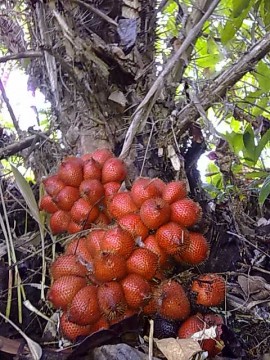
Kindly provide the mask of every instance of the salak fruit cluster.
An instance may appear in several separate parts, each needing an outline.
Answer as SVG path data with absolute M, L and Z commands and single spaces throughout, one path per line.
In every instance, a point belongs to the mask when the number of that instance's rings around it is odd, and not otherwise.
M 161 179 L 137 178 L 129 191 L 123 191 L 121 185 L 127 174 L 126 166 L 123 161 L 117 158 L 108 149 L 100 149 L 80 157 L 69 157 L 60 164 L 57 174 L 46 178 L 43 182 L 46 194 L 40 201 L 40 209 L 50 213 L 50 227 L 53 234 L 68 233 L 73 234 L 89 228 L 88 234 L 82 237 L 78 236 L 68 244 L 63 255 L 59 256 L 51 266 L 52 285 L 47 296 L 54 307 L 63 311 L 60 323 L 62 332 L 67 339 L 74 340 L 80 335 L 88 335 L 101 329 L 105 329 L 117 322 L 136 313 L 142 312 L 147 315 L 157 314 L 169 320 L 184 320 L 189 317 L 191 310 L 190 300 L 186 291 L 179 281 L 166 279 L 165 272 L 172 267 L 172 262 L 197 265 L 206 260 L 209 252 L 209 245 L 201 233 L 188 230 L 201 219 L 201 208 L 197 203 L 187 197 L 187 191 L 184 181 L 174 181 L 166 184 Z M 225 286 L 223 278 L 215 274 L 203 274 L 196 278 L 191 285 L 191 290 L 196 296 L 197 305 L 216 306 L 224 302 Z

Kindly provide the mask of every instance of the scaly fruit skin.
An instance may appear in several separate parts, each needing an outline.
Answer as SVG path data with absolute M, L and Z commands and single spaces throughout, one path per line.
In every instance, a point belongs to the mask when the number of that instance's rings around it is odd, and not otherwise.
M 50 227 L 53 234 L 59 234 L 64 232 L 67 231 L 68 226 L 70 221 L 70 215 L 68 212 L 61 210 L 59 210 L 53 214 L 52 215 L 50 219 Z
M 131 189 L 131 196 L 136 205 L 140 208 L 145 201 L 151 198 L 155 198 L 160 196 L 160 192 L 157 186 L 156 187 L 151 178 L 137 178 L 134 182 Z
M 159 246 L 157 241 L 155 235 L 149 235 L 143 242 L 145 248 L 151 251 L 157 255 L 159 260 L 158 261 L 159 268 L 166 264 L 167 260 L 168 260 L 168 256 L 163 249 Z
M 128 273 L 132 273 L 137 274 L 141 276 L 146 280 L 150 280 L 154 277 L 156 272 L 158 268 L 158 257 L 156 254 L 149 250 L 144 248 L 137 248 L 139 249 L 135 249 L 131 255 L 127 260 L 126 264 Z
M 135 241 L 131 235 L 126 231 L 117 226 L 114 227 L 106 231 L 104 236 L 100 243 L 100 247 L 102 251 L 107 251 L 113 253 L 122 257 L 126 259 L 130 256 L 135 247 Z
M 178 337 L 182 339 L 190 338 L 193 334 L 204 329 L 205 328 L 205 324 L 203 320 L 203 316 L 199 313 L 198 313 L 195 315 L 191 316 L 182 323 L 178 330 Z
M 116 158 L 109 158 L 104 164 L 102 168 L 102 183 L 105 184 L 109 182 L 121 182 L 126 178 L 127 172 L 126 166 L 124 162 L 120 159 Z
M 140 216 L 144 224 L 150 229 L 157 229 L 162 225 L 166 223 L 170 220 L 171 212 L 170 206 L 161 198 L 156 198 L 152 199 L 149 199 L 145 201 L 144 202 L 141 206 L 140 211 Z
M 106 230 L 100 229 L 94 229 L 87 235 L 86 240 L 86 246 L 90 254 L 93 258 L 101 252 L 101 248 L 100 244 L 106 233 Z
M 196 204 L 193 200 L 186 198 L 185 199 L 179 200 L 171 204 L 171 221 L 175 222 L 185 227 L 189 227 L 194 225 L 200 220 L 201 214 L 201 208 L 197 202 Z
M 82 164 L 83 164 L 82 160 L 78 158 L 68 158 L 62 162 L 60 166 L 58 171 L 58 175 L 59 179 L 63 181 L 66 185 L 75 187 L 79 187 L 79 186 L 83 179 L 83 168 Z
M 139 275 L 135 274 L 128 274 L 121 282 L 121 283 L 124 293 L 126 301 L 129 307 L 133 309 L 138 309 L 146 305 L 150 300 L 152 292 L 151 293 L 151 288 L 148 282 L 144 278 Z
M 80 198 L 75 202 L 70 211 L 70 213 L 72 220 L 81 224 L 88 225 L 90 225 L 98 218 L 99 214 L 99 210 L 97 206 L 90 203 L 84 199 Z
M 57 195 L 65 186 L 65 183 L 57 176 L 59 175 L 53 175 L 43 180 L 43 182 L 46 193 L 53 197 Z
M 124 313 L 116 317 L 109 322 L 111 326 L 120 322 L 136 314 L 136 311 L 132 309 L 128 308 L 124 311 Z
M 132 213 L 134 214 L 127 214 L 123 216 L 118 219 L 118 223 L 120 227 L 130 233 L 134 239 L 140 238 L 143 240 L 148 236 L 149 230 L 142 221 L 139 214 Z
M 84 230 L 84 226 L 81 224 L 79 224 L 77 223 L 72 220 L 71 220 L 68 225 L 67 230 L 67 231 L 69 234 L 73 234 L 78 233 Z
M 87 275 L 87 270 L 85 266 L 81 264 L 76 255 L 64 255 L 60 256 L 55 260 L 51 266 L 50 270 L 52 278 L 55 280 L 63 276 L 70 275 L 79 276 L 83 277 Z
M 182 250 L 180 254 L 175 254 L 174 257 L 176 261 L 183 262 L 187 264 L 194 265 L 198 265 L 207 259 L 207 258 L 209 254 L 209 245 L 206 239 L 201 233 L 193 232 L 189 232 L 189 239 L 188 246 L 184 249 Z
M 100 202 L 103 199 L 104 195 L 104 188 L 100 181 L 96 179 L 88 179 L 83 181 L 80 185 L 79 190 L 81 197 L 84 198 L 92 204 L 96 204 Z
M 107 160 L 114 157 L 114 156 L 110 150 L 105 148 L 101 149 L 98 149 L 96 150 L 92 153 L 92 157 L 95 161 L 99 163 L 101 167 L 102 167 Z
M 110 218 L 104 213 L 102 212 L 100 212 L 98 217 L 94 222 L 94 224 L 98 226 L 103 227 L 110 224 L 111 222 Z
M 111 217 L 115 219 L 118 219 L 124 215 L 136 212 L 138 209 L 134 202 L 133 201 L 129 192 L 120 192 L 112 196 L 108 202 L 108 211 Z
M 86 285 L 86 278 L 70 275 L 61 277 L 54 282 L 50 289 L 48 293 L 48 300 L 51 301 L 54 307 L 59 309 L 66 310 L 76 294 L 82 288 Z
M 123 314 L 127 307 L 125 299 L 123 290 L 121 286 L 118 282 L 112 281 L 114 282 L 108 282 L 98 287 L 98 300 L 99 306 L 103 315 L 109 322 Z
M 117 194 L 121 186 L 121 183 L 119 182 L 109 182 L 105 184 L 104 185 L 104 194 L 106 199 L 109 199 L 112 195 Z
M 110 327 L 109 323 L 105 317 L 103 315 L 98 321 L 91 325 L 91 333 L 94 333 L 99 331 L 102 330 L 108 329 Z
M 82 238 L 76 238 L 72 240 L 72 241 L 68 243 L 65 249 L 65 255 L 70 255 L 70 254 L 74 255 L 78 258 L 81 263 L 85 265 L 88 271 L 92 271 L 91 270 L 93 259 L 88 249 L 87 243 L 87 239 L 84 237 L 80 237 Z
M 67 313 L 63 313 L 60 319 L 60 326 L 61 330 L 63 333 L 64 337 L 71 341 L 75 341 L 79 336 L 86 336 L 90 334 L 91 332 L 91 325 L 83 326 L 78 325 L 68 320 L 68 315 Z
M 69 320 L 79 325 L 87 325 L 92 324 L 99 320 L 101 316 L 101 311 L 99 306 L 97 294 L 98 290 L 97 286 L 89 285 L 80 290 L 75 296 L 72 301 L 69 310 Z
M 46 195 L 42 197 L 39 204 L 39 209 L 42 211 L 46 211 L 48 213 L 52 214 L 59 210 L 57 206 L 50 195 Z
M 189 316 L 190 312 L 190 304 L 186 294 L 183 288 L 180 284 L 175 281 L 169 281 L 171 280 L 161 283 L 159 291 L 160 291 L 160 297 L 158 301 L 159 305 L 158 313 L 162 316 L 170 320 L 183 320 Z
M 177 253 L 181 254 L 181 250 L 182 251 L 188 246 L 189 238 L 189 232 L 185 228 L 178 224 L 174 222 L 169 222 L 169 223 L 162 225 L 157 231 L 155 236 L 158 244 L 168 255 L 173 255 Z
M 162 198 L 169 204 L 171 204 L 186 197 L 187 196 L 187 192 L 186 185 L 184 181 L 173 181 L 166 184 L 166 185 L 162 193 Z
M 109 252 L 105 252 L 101 251 L 100 254 L 93 259 L 93 266 L 94 268 L 93 273 L 97 281 L 103 282 L 107 282 L 124 278 L 127 273 L 126 263 L 124 258 L 117 255 Z
M 225 299 L 225 283 L 224 278 L 216 274 L 201 274 L 198 278 L 194 280 L 192 284 L 191 291 L 196 294 L 196 302 L 198 305 L 202 305 L 207 307 L 220 305 Z
M 102 169 L 99 163 L 97 162 L 92 158 L 91 158 L 85 162 L 83 168 L 83 178 L 84 180 L 91 179 L 101 180 Z
M 73 204 L 80 198 L 79 189 L 71 186 L 65 186 L 54 198 L 54 200 L 57 205 L 61 210 L 68 211 L 72 208 Z

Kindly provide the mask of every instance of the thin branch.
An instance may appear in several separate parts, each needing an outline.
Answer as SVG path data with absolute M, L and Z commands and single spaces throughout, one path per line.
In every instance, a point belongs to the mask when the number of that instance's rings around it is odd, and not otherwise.
M 40 51 L 25 51 L 27 52 L 23 52 L 15 54 L 5 55 L 7 56 L 0 57 L 0 63 L 4 63 L 10 60 L 18 60 L 28 58 L 38 58 L 43 56 L 43 53 Z

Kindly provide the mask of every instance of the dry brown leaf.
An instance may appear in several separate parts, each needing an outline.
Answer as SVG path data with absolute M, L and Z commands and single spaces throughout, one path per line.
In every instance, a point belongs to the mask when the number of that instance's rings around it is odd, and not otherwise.
M 197 353 L 202 351 L 200 346 L 198 342 L 192 339 L 181 339 L 167 338 L 165 339 L 160 339 L 162 340 L 155 339 L 155 342 L 160 351 L 161 351 L 168 360 L 187 360 Z
M 249 276 L 239 275 L 238 278 L 238 282 L 246 297 L 251 298 L 254 300 L 264 300 L 270 298 L 270 285 L 266 282 L 264 278 L 259 276 Z

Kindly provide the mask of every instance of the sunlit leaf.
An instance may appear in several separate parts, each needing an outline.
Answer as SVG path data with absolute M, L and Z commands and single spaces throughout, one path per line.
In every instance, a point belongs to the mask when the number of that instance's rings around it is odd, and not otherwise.
M 269 91 L 270 89 L 270 80 L 269 82 L 270 74 L 270 70 L 269 66 L 262 61 L 261 61 L 257 64 L 256 69 L 255 76 L 259 83 L 261 89 L 265 91 Z
M 259 198 L 259 202 L 260 206 L 262 206 L 269 195 L 270 193 L 270 174 L 265 180 L 260 191 Z
M 250 2 L 250 0 L 237 0 L 232 2 L 233 6 L 232 17 L 236 18 L 240 16 L 245 9 L 249 6 Z

